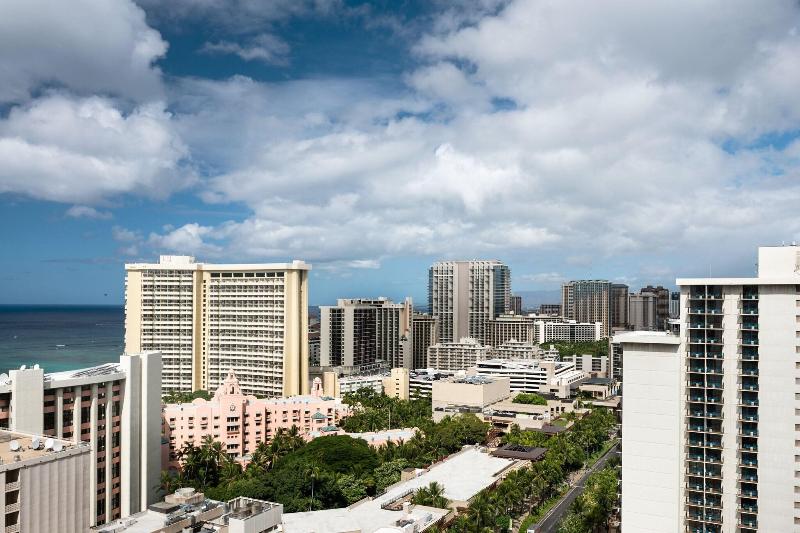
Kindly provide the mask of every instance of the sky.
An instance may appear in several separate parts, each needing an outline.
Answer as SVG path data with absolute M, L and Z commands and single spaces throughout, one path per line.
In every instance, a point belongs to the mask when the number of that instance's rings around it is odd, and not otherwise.
M 638 287 L 652 283 L 673 286 L 676 276 L 753 276 L 757 246 L 800 240 L 800 4 L 794 0 L 668 0 L 664 1 L 488 0 L 353 1 L 337 0 L 5 0 L 0 3 L 0 303 L 123 303 L 125 262 L 155 261 L 159 254 L 189 254 L 204 262 L 265 262 L 301 259 L 311 263 L 310 304 L 329 304 L 338 297 L 411 296 L 420 304 L 425 302 L 427 267 L 437 259 L 493 258 L 509 264 L 515 291 L 553 291 L 566 279 L 604 278 Z

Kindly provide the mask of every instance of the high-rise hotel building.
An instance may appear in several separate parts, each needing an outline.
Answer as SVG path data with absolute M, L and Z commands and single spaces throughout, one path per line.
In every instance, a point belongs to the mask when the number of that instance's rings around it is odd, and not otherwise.
M 378 362 L 386 363 L 392 368 L 400 367 L 412 368 L 411 325 L 413 306 L 411 298 L 406 298 L 403 303 L 396 303 L 382 297 L 375 299 L 339 299 L 336 306 L 320 306 L 320 362 L 323 367 L 332 366 L 359 366 L 373 365 Z
M 437 319 L 438 335 L 438 342 L 453 342 L 465 337 L 484 340 L 488 321 L 511 310 L 511 276 L 509 267 L 496 260 L 474 260 L 472 261 L 443 261 L 434 263 L 429 270 L 428 302 L 429 313 Z
M 694 532 L 800 532 L 800 246 L 760 247 L 757 278 L 679 279 L 681 336 L 640 332 L 615 337 L 623 346 L 624 401 L 623 422 L 622 525 L 623 531 Z
M 245 393 L 260 396 L 290 396 L 308 392 L 308 274 L 311 266 L 301 261 L 278 264 L 212 264 L 196 263 L 194 258 L 186 256 L 161 256 L 158 264 L 126 264 L 126 351 L 159 350 L 163 356 L 162 390 L 169 391 L 216 390 L 231 370 L 235 372 Z
M 578 280 L 566 282 L 562 286 L 562 313 L 565 318 L 579 322 L 590 323 L 601 322 L 603 326 L 603 337 L 610 337 L 612 325 L 612 301 L 611 296 L 612 284 L 604 280 Z

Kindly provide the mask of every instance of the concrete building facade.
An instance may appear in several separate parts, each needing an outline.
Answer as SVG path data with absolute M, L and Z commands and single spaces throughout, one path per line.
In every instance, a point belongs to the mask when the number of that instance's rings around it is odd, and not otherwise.
M 410 298 L 399 304 L 394 303 L 386 298 L 375 299 L 339 299 L 336 306 L 320 306 L 320 358 L 321 366 L 361 366 L 383 361 L 391 367 L 410 368 L 412 364 L 411 325 L 413 306 Z
M 541 344 L 556 341 L 579 342 L 586 342 L 597 341 L 603 338 L 604 334 L 603 330 L 604 326 L 601 322 L 589 323 L 580 323 L 571 321 L 561 322 L 551 322 L 537 321 L 535 324 L 535 342 Z
M 412 363 L 412 370 L 427 367 L 427 356 L 428 348 L 438 342 L 437 329 L 437 322 L 436 318 L 430 315 L 421 313 L 413 313 L 411 325 Z
M 0 530 L 9 533 L 50 533 L 56 531 L 66 533 L 84 533 L 91 525 L 90 493 L 89 482 L 94 472 L 90 446 L 86 443 L 43 438 L 42 436 L 0 430 L 0 494 L 4 495 L 0 503 Z
M 623 329 L 628 327 L 629 321 L 629 286 L 625 284 L 612 284 L 610 297 L 611 299 L 611 324 L 612 328 L 618 328 Z
M 502 314 L 495 318 L 488 320 L 486 328 L 486 334 L 483 341 L 485 345 L 497 347 L 509 341 L 532 342 L 536 342 L 535 335 L 535 324 L 536 318 L 532 316 L 512 314 Z
M 162 389 L 168 391 L 215 390 L 225 378 L 230 369 L 235 371 L 247 393 L 263 396 L 287 396 L 300 394 L 308 391 L 308 274 L 311 266 L 301 261 L 277 264 L 203 264 L 187 256 L 161 256 L 158 264 L 126 264 L 125 345 L 127 353 L 158 349 L 163 355 Z
M 432 368 L 437 370 L 454 371 L 465 370 L 473 366 L 479 361 L 485 359 L 489 356 L 490 348 L 481 344 L 476 340 L 472 338 L 463 338 L 458 342 L 440 342 L 430 347 L 428 351 L 428 368 Z
M 800 411 L 797 406 L 800 388 L 800 246 L 760 247 L 757 278 L 680 279 L 681 336 L 664 335 L 622 339 L 624 367 L 622 530 L 740 532 L 800 530 Z
M 642 293 L 638 294 L 631 294 L 629 298 L 630 318 L 630 326 L 633 330 L 640 331 L 654 331 L 658 330 L 657 313 L 657 295 L 650 293 Z
M 89 508 L 89 525 L 100 524 L 138 512 L 154 501 L 160 473 L 161 427 L 161 403 L 160 390 L 161 358 L 158 352 L 120 356 L 120 362 L 80 370 L 45 374 L 38 366 L 13 370 L 0 384 L 0 428 L 68 441 L 74 444 L 86 443 L 90 450 L 88 467 L 90 471 L 85 499 Z
M 609 337 L 611 332 L 611 283 L 605 280 L 579 280 L 566 282 L 562 286 L 562 313 L 565 318 L 579 322 L 590 323 L 600 322 L 603 324 L 602 331 L 602 337 Z
M 574 363 L 570 362 L 531 360 L 509 360 L 496 358 L 480 361 L 475 365 L 476 375 L 488 377 L 505 377 L 510 379 L 510 389 L 515 392 L 534 393 L 550 393 L 562 398 L 569 397 L 574 389 L 582 382 L 589 378 L 589 373 L 576 370 Z
M 511 309 L 511 275 L 509 267 L 497 260 L 475 260 L 473 261 L 443 261 L 434 263 L 429 270 L 428 299 L 429 313 L 437 319 L 438 337 L 439 342 L 452 342 L 465 337 L 469 337 L 484 340 L 488 321 Z

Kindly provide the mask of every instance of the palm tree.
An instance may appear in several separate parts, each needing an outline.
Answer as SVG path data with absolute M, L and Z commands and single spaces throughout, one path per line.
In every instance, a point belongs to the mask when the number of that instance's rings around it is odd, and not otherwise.
M 311 464 L 306 467 L 306 474 L 310 477 L 311 481 L 311 499 L 309 505 L 309 511 L 313 510 L 314 492 L 314 484 L 316 479 L 320 474 L 320 469 L 318 465 L 314 463 Z
M 177 476 L 174 475 L 167 471 L 162 470 L 160 474 L 160 479 L 159 484 L 157 487 L 159 491 L 166 495 L 171 494 L 178 488 L 180 488 L 180 481 Z

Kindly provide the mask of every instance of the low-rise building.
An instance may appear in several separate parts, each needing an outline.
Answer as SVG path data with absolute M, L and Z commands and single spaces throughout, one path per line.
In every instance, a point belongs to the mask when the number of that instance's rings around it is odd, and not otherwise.
M 597 400 L 606 400 L 615 395 L 618 388 L 614 381 L 610 378 L 597 377 L 593 377 L 582 383 L 578 388 L 579 392 L 586 394 Z
M 434 382 L 451 377 L 455 374 L 455 372 L 432 369 L 421 369 L 410 373 L 409 378 L 409 398 L 431 397 L 432 391 L 432 386 Z
M 556 341 L 579 342 L 588 342 L 600 340 L 604 335 L 604 327 L 602 322 L 581 322 L 571 321 L 551 322 L 541 321 L 536 321 L 536 342 L 541 344 Z
M 383 392 L 388 396 L 404 400 L 409 400 L 409 387 L 410 373 L 407 368 L 393 368 L 391 371 L 389 376 L 384 378 L 383 383 Z
M 92 494 L 89 489 L 90 480 L 95 474 L 90 445 L 81 441 L 76 442 L 0 430 L 0 492 L 3 496 L 0 506 L 0 530 L 9 533 L 50 533 L 56 531 L 66 533 L 82 533 L 90 527 L 92 521 L 90 505 Z
M 354 392 L 366 388 L 371 389 L 378 393 L 382 393 L 385 379 L 390 376 L 390 372 L 387 371 L 378 373 L 356 374 L 341 376 L 336 372 L 325 372 L 323 378 L 323 389 L 325 394 L 333 397 L 340 398 L 344 395 L 350 392 Z
M 92 529 L 96 533 L 177 533 L 190 532 L 213 533 L 280 533 L 283 520 L 283 504 L 241 497 L 225 502 L 206 499 L 204 494 L 187 487 L 179 489 L 173 494 L 165 496 L 164 501 L 153 505 L 147 510 L 125 519 Z
M 587 373 L 594 377 L 604 378 L 608 377 L 609 373 L 608 356 L 604 356 L 589 354 L 574 354 L 567 359 L 575 365 L 576 370 L 582 371 Z
M 433 419 L 436 423 L 446 416 L 467 413 L 471 413 L 481 416 L 486 407 L 509 396 L 509 379 L 505 377 L 466 376 L 451 378 L 434 382 L 432 388 L 432 409 Z
M 440 342 L 428 348 L 428 367 L 440 370 L 456 371 L 463 370 L 475 366 L 477 362 L 488 358 L 490 348 L 481 344 L 474 338 L 467 337 L 461 338 L 459 342 Z
M 515 392 L 538 393 L 552 393 L 562 398 L 568 398 L 581 382 L 585 381 L 590 376 L 585 372 L 577 370 L 572 362 L 531 360 L 490 359 L 478 362 L 475 368 L 476 374 L 491 377 L 506 377 L 510 379 L 510 389 Z
M 321 381 L 316 377 L 312 386 L 312 394 L 278 399 L 259 399 L 254 396 L 243 394 L 236 377 L 231 371 L 210 400 L 197 399 L 185 404 L 168 404 L 164 406 L 165 435 L 169 443 L 169 462 L 164 468 L 178 469 L 179 465 L 178 453 L 187 442 L 199 446 L 206 435 L 223 444 L 226 453 L 233 458 L 244 460 L 253 452 L 259 443 L 271 441 L 279 429 L 297 428 L 302 436 L 309 438 L 312 432 L 328 426 L 335 426 L 350 410 L 340 399 L 323 396 Z
M 510 359 L 533 359 L 540 358 L 543 352 L 535 342 L 528 342 L 509 340 L 499 346 L 493 347 L 490 351 L 492 357 Z
M 436 463 L 429 468 L 411 472 L 405 479 L 390 487 L 382 494 L 373 498 L 367 498 L 346 508 L 283 514 L 283 532 L 288 533 L 410 533 L 430 530 L 450 514 L 452 508 L 465 508 L 479 492 L 497 484 L 511 471 L 529 462 L 524 460 L 496 457 L 477 447 L 470 446 L 442 461 Z M 433 481 L 443 487 L 443 497 L 450 501 L 449 510 L 410 504 L 410 500 L 415 491 L 428 486 Z

